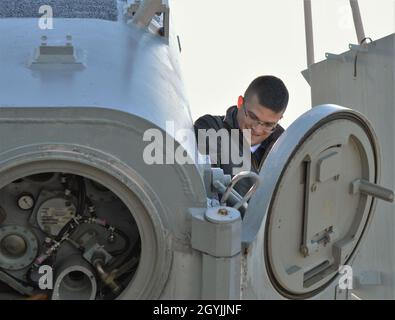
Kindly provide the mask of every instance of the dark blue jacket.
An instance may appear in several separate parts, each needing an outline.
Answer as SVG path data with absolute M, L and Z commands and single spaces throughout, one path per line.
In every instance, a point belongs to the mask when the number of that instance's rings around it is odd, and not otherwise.
M 236 106 L 232 106 L 227 111 L 225 116 L 221 116 L 205 115 L 197 119 L 194 125 L 196 137 L 197 135 L 198 129 L 213 129 L 217 131 L 224 128 L 230 132 L 231 129 L 240 129 L 238 125 L 237 116 L 238 110 Z M 251 170 L 257 173 L 259 173 L 263 163 L 273 145 L 284 131 L 284 130 L 279 124 L 272 134 L 262 142 L 260 146 L 255 152 L 251 154 Z M 216 166 L 217 166 L 223 169 L 225 174 L 229 174 L 233 176 L 232 170 L 235 166 L 238 167 L 241 165 L 236 165 L 231 162 L 228 164 L 223 164 L 220 159 L 221 143 L 220 138 L 217 141 L 217 157 L 219 160 Z M 246 194 L 253 182 L 246 179 L 238 183 L 235 189 L 242 195 Z M 242 148 L 243 138 L 240 130 L 239 152 L 241 156 L 243 151 Z M 206 150 L 198 150 L 203 154 L 208 154 L 209 145 Z M 250 152 L 249 146 L 247 152 Z

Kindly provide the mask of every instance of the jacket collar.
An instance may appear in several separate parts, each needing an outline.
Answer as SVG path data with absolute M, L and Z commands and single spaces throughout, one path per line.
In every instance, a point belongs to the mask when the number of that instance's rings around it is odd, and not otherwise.
M 237 106 L 233 106 L 229 108 L 228 107 L 224 120 L 223 120 L 225 124 L 229 126 L 232 129 L 239 129 L 237 118 L 238 111 Z

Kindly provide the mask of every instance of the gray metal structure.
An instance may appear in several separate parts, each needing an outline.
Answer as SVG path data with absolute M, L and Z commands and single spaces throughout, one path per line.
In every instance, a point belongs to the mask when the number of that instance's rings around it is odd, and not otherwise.
M 393 201 L 393 192 L 377 185 L 380 180 L 380 154 L 376 137 L 372 128 L 366 118 L 357 112 L 332 105 L 324 105 L 307 112 L 293 123 L 280 138 L 271 152 L 261 171 L 262 186 L 251 201 L 243 223 L 243 242 L 247 253 L 243 266 L 242 293 L 247 298 L 269 299 L 275 297 L 272 292 L 277 292 L 284 297 L 297 299 L 316 297 L 331 299 L 336 298 L 338 282 L 334 280 L 344 265 L 352 266 L 356 255 L 374 216 L 376 201 L 374 197 L 381 197 L 383 192 L 388 192 L 387 201 Z M 363 181 L 377 191 L 369 194 L 361 188 L 354 191 L 353 187 L 358 181 Z
M 18 209 L 10 199 L 24 192 L 30 193 L 38 206 L 54 196 L 43 197 L 36 188 L 53 190 L 59 193 L 59 199 L 67 200 L 66 188 L 60 182 L 60 173 L 67 174 L 71 184 L 76 176 L 84 176 L 86 185 L 92 181 L 100 186 L 92 191 L 91 197 L 99 217 L 106 214 L 110 224 L 132 237 L 133 232 L 126 230 L 136 223 L 141 243 L 139 266 L 130 283 L 123 284 L 126 289 L 120 296 L 126 298 L 199 298 L 201 293 L 200 282 L 201 256 L 191 250 L 189 241 L 190 227 L 188 208 L 206 208 L 207 203 L 200 165 L 149 165 L 144 162 L 143 155 L 147 142 L 142 138 L 148 129 L 158 129 L 175 148 L 179 145 L 173 134 L 180 129 L 193 129 L 178 62 L 178 43 L 173 35 L 168 39 L 132 23 L 133 15 L 122 7 L 128 3 L 115 1 L 119 7 L 119 19 L 115 21 L 96 19 L 54 19 L 54 30 L 40 30 L 36 18 L 0 18 L 0 28 L 2 36 L 0 90 L 1 154 L 1 206 L 5 216 L 4 225 L 17 223 L 30 230 L 28 216 L 15 215 L 19 220 L 15 222 L 13 212 Z M 31 182 L 27 176 L 45 173 L 56 173 L 54 181 Z M 36 252 L 44 251 L 45 230 L 39 227 L 36 237 L 41 240 Z M 195 145 L 185 141 L 181 148 L 192 155 Z M 128 210 L 134 217 L 127 225 L 122 210 Z M 174 131 L 166 132 L 166 120 L 174 120 Z M 103 229 L 97 235 L 99 244 L 100 237 L 108 236 L 108 230 Z M 21 280 L 26 280 L 27 269 L 21 274 L 13 274 Z M 110 201 L 99 194 L 108 189 L 109 195 Z M 48 209 L 59 213 L 59 209 L 53 204 Z M 22 249 L 14 254 L 24 257 L 26 253 Z M 122 202 L 125 207 L 116 209 Z M 106 252 L 113 251 L 105 247 Z
M 339 288 L 339 266 L 346 264 L 355 265 L 357 254 L 375 218 L 376 198 L 393 201 L 393 192 L 380 186 L 381 159 L 380 143 L 386 144 L 381 134 L 378 139 L 368 119 L 357 111 L 326 103 L 304 114 L 283 134 L 270 153 L 259 175 L 243 172 L 232 179 L 198 155 L 195 140 L 185 140 L 176 134 L 180 130 L 194 130 L 178 61 L 179 45 L 171 25 L 169 2 L 155 0 L 135 1 L 97 0 L 103 5 L 116 9 L 117 20 L 95 15 L 95 8 L 84 18 L 54 17 L 54 29 L 40 29 L 36 18 L 23 14 L 0 19 L 1 40 L 0 45 L 0 239 L 0 299 L 17 299 L 43 292 L 53 299 L 275 299 L 294 298 L 329 299 L 347 297 Z M 166 160 L 173 158 L 175 149 L 189 161 L 185 163 L 150 163 L 144 158 L 153 130 L 160 133 L 164 143 L 157 142 L 155 150 Z M 243 199 L 233 189 L 234 183 L 246 177 L 256 179 L 256 184 Z M 40 267 L 52 267 L 54 278 L 53 288 L 40 288 Z M 37 12 L 40 2 L 34 0 L 32 10 Z M 239 211 L 240 207 L 247 209 L 243 220 Z M 315 63 L 310 73 L 315 76 Z M 219 192 L 225 196 L 217 201 Z M 250 203 L 244 203 L 254 193 Z M 388 168 L 384 163 L 385 179 Z M 394 187 L 385 180 L 384 185 Z
M 394 59 L 394 33 L 368 44 L 360 45 L 350 44 L 350 50 L 338 55 L 327 54 L 327 59 L 313 65 L 303 73 L 311 86 L 313 106 L 325 103 L 336 103 L 359 111 L 368 117 L 377 135 L 378 141 L 381 147 L 382 163 L 382 184 L 394 190 L 394 119 L 394 74 L 395 70 Z M 354 270 L 355 282 L 355 295 L 361 298 L 376 299 L 395 299 L 394 276 L 395 272 L 394 233 L 394 205 L 386 202 L 378 202 L 377 213 L 366 241 L 357 256 Z

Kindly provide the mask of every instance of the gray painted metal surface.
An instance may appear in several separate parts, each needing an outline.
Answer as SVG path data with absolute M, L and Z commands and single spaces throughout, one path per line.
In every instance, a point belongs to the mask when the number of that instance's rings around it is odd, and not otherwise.
M 37 18 L 0 19 L 1 36 L 0 65 L 0 126 L 1 136 L 8 138 L 0 140 L 0 188 L 3 195 L 6 187 L 21 178 L 44 172 L 65 172 L 71 175 L 80 175 L 100 183 L 119 197 L 129 210 L 137 223 L 142 245 L 139 266 L 133 279 L 120 295 L 122 299 L 171 298 L 201 299 L 202 283 L 201 255 L 192 250 L 190 243 L 191 226 L 188 208 L 206 208 L 207 200 L 199 165 L 194 158 L 195 140 L 177 141 L 176 133 L 178 129 L 194 130 L 178 62 L 178 44 L 173 33 L 168 40 L 124 20 L 106 21 L 98 19 L 54 19 L 54 30 L 39 30 Z M 192 158 L 192 164 L 148 165 L 143 158 L 144 150 L 148 143 L 142 139 L 148 129 L 158 129 L 175 147 L 181 146 Z M 40 46 L 52 49 L 51 57 L 32 64 L 35 54 Z M 81 64 L 65 63 L 64 54 L 72 45 Z M 6 224 L 12 216 L 7 206 L 5 220 Z M 174 121 L 174 130 L 168 128 L 166 121 Z M 165 152 L 162 146 L 159 152 Z
M 146 30 L 126 25 L 121 21 L 113 22 L 90 19 L 74 19 L 70 21 L 62 19 L 55 21 L 53 30 L 39 30 L 36 19 L 0 19 L 0 28 L 7 37 L 1 37 L 2 45 L 8 50 L 1 50 L 0 55 L 2 70 L 0 77 L 0 107 L 92 107 L 107 108 L 129 113 L 150 121 L 161 129 L 166 130 L 166 121 L 177 119 L 174 130 L 183 129 L 193 130 L 189 107 L 184 91 L 184 86 L 178 61 L 178 51 L 177 40 L 173 38 L 168 46 L 166 40 L 153 34 Z M 46 36 L 48 44 L 65 45 L 67 35 L 72 35 L 72 44 L 81 54 L 83 66 L 57 64 L 30 66 L 35 50 L 41 45 L 41 36 Z M 194 146 L 185 146 L 185 148 L 194 151 Z
M 243 243 L 247 252 L 242 265 L 243 270 L 242 287 L 244 297 L 261 299 L 270 297 L 305 298 L 324 296 L 332 292 L 334 298 L 339 267 L 346 264 L 351 265 L 373 217 L 376 200 L 363 194 L 354 194 L 349 190 L 356 179 L 362 177 L 375 184 L 379 183 L 380 172 L 378 144 L 373 130 L 366 118 L 358 112 L 332 105 L 323 105 L 308 111 L 294 122 L 277 141 L 264 164 L 260 173 L 262 185 L 251 200 L 243 222 Z
M 98 182 L 114 192 L 130 210 L 139 228 L 140 237 L 142 237 L 142 253 L 139 267 L 134 280 L 121 297 L 130 299 L 141 298 L 158 298 L 168 280 L 168 274 L 173 267 L 177 269 L 184 264 L 191 252 L 189 241 L 190 226 L 187 209 L 191 207 L 206 207 L 205 187 L 196 183 L 202 178 L 194 165 L 180 166 L 176 165 L 156 166 L 147 165 L 142 158 L 143 151 L 145 144 L 142 139 L 142 133 L 153 125 L 133 116 L 101 109 L 95 110 L 95 118 L 90 118 L 92 109 L 52 108 L 47 109 L 23 108 L 14 109 L 0 108 L 1 135 L 9 137 L 1 142 L 0 167 L 1 182 L 0 189 L 19 178 L 42 172 L 63 172 L 82 175 Z M 194 282 L 193 286 L 183 287 L 182 296 L 198 299 L 200 292 L 200 284 Z M 180 251 L 186 255 L 182 261 L 172 260 L 174 251 Z M 13 132 L 11 137 L 8 132 Z
M 240 299 L 240 289 L 241 237 L 241 219 L 240 212 L 233 208 L 227 207 L 217 207 L 215 208 L 208 208 L 204 215 L 198 212 L 192 215 L 192 236 L 191 243 L 193 248 L 202 252 L 202 299 Z
M 15 204 L 11 200 L 20 180 L 28 190 L 44 186 L 44 182 L 38 185 L 28 176 L 48 172 L 78 176 L 99 183 L 120 199 L 135 221 L 141 245 L 138 267 L 132 279 L 117 297 L 123 299 L 167 299 L 308 298 L 339 298 L 344 295 L 338 288 L 336 267 L 342 263 L 353 263 L 355 255 L 372 219 L 376 201 L 366 194 L 375 194 L 390 200 L 391 193 L 372 184 L 380 183 L 380 157 L 376 138 L 367 120 L 357 112 L 331 105 L 313 109 L 296 121 L 276 143 L 261 171 L 262 183 L 249 205 L 243 221 L 236 209 L 219 207 L 219 202 L 211 198 L 216 191 L 211 184 L 219 179 L 225 189 L 231 180 L 217 172 L 203 171 L 206 167 L 197 163 L 195 141 L 182 139 L 175 134 L 180 129 L 193 130 L 191 117 L 178 61 L 178 43 L 174 33 L 161 37 L 153 32 L 154 28 L 137 28 L 130 15 L 124 17 L 118 12 L 120 20 L 105 21 L 92 14 L 89 19 L 55 19 L 53 30 L 40 30 L 35 18 L 0 19 L 1 40 L 0 63 L 0 198 L 0 223 L 17 224 L 16 233 L 6 240 L 12 242 L 28 229 L 30 224 L 15 219 Z M 142 137 L 151 128 L 167 134 L 166 146 L 182 147 L 192 159 L 192 164 L 149 165 L 143 158 L 146 142 Z M 82 256 L 101 274 L 98 284 L 114 285 L 104 269 L 92 261 L 101 252 L 100 264 L 110 261 L 111 255 L 97 243 Z M 330 92 L 340 81 L 328 82 L 328 88 L 318 88 L 323 82 L 315 63 L 312 67 L 313 99 L 328 99 L 319 91 Z M 35 209 L 32 200 L 23 205 L 33 208 L 34 216 L 43 217 L 49 205 L 58 208 L 60 200 L 50 200 L 46 197 Z M 393 83 L 393 65 L 386 60 L 392 56 L 387 44 L 382 49 L 384 65 L 385 83 Z M 140 14 L 144 26 L 152 15 L 157 1 L 145 0 Z M 365 72 L 365 48 L 353 48 L 353 53 L 358 53 L 357 82 Z M 382 277 L 366 272 L 359 283 L 367 285 L 376 284 Z M 41 246 L 45 233 L 59 231 L 61 224 L 35 235 Z M 94 298 L 95 281 L 90 292 L 81 292 L 80 298 Z M 380 143 L 392 142 L 393 135 L 379 134 Z M 350 63 L 353 54 L 327 63 Z M 108 196 L 96 196 L 100 205 L 109 207 Z M 44 218 L 37 226 L 42 229 L 48 227 Z M 120 218 L 120 209 L 108 208 Z M 165 155 L 175 150 L 165 150 L 163 146 L 159 151 Z M 307 164 L 304 154 L 310 156 L 311 169 Z M 18 291 L 29 291 L 13 282 Z M 232 193 L 230 197 L 237 201 L 242 198 Z M 389 110 L 387 99 L 381 107 Z M 90 266 L 82 272 L 90 276 Z M 62 199 L 71 191 L 63 190 Z M 174 121 L 174 127 L 167 124 L 167 120 Z M 388 91 L 388 85 L 379 88 Z M 22 268 L 17 275 L 22 276 Z
M 382 161 L 382 174 L 381 185 L 393 190 L 395 186 L 394 173 L 394 119 L 394 76 L 395 72 L 394 59 L 394 33 L 369 44 L 366 44 L 364 48 L 350 45 L 351 50 L 339 55 L 312 65 L 304 74 L 310 73 L 310 83 L 312 91 L 312 105 L 314 106 L 324 103 L 336 103 L 357 110 L 365 115 L 370 121 L 376 133 L 381 147 Z M 395 271 L 394 233 L 395 226 L 394 219 L 394 204 L 378 201 L 377 211 L 368 235 L 354 263 L 354 281 L 355 287 L 354 294 L 361 298 L 376 299 L 395 299 L 394 277 Z M 374 281 L 365 281 L 366 278 L 377 279 Z M 370 274 L 374 276 L 366 276 Z

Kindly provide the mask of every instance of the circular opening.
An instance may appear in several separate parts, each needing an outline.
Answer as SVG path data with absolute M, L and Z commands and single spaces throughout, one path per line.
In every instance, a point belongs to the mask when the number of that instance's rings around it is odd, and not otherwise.
M 66 274 L 61 281 L 59 287 L 58 291 L 59 299 L 64 300 L 89 300 L 94 290 L 94 285 L 88 274 L 81 271 L 72 271 Z
M 83 280 L 85 276 L 81 271 L 73 271 L 68 274 L 68 277 L 71 281 L 78 282 Z
M 128 288 L 134 280 L 140 263 L 142 250 L 140 231 L 135 218 L 139 213 L 125 203 L 110 187 L 84 175 L 60 172 L 47 172 L 17 177 L 24 181 L 23 185 L 10 183 L 0 188 L 0 198 L 5 200 L 1 210 L 4 223 L 0 228 L 16 228 L 34 234 L 34 239 L 10 233 L 0 241 L 0 253 L 9 260 L 5 268 L 7 272 L 22 284 L 28 279 L 39 290 L 39 277 L 35 277 L 40 266 L 48 265 L 56 271 L 58 267 L 58 261 L 67 261 L 71 255 L 79 255 L 79 259 L 71 267 L 75 269 L 82 268 L 82 263 L 88 263 L 91 272 L 87 273 L 79 270 L 70 271 L 60 279 L 57 295 L 61 299 L 89 299 L 93 291 L 92 280 L 95 284 L 95 299 L 104 300 L 117 298 L 122 292 L 113 288 Z M 30 195 L 35 200 L 29 215 L 18 214 L 18 195 L 22 192 Z M 34 262 L 15 272 L 15 264 L 20 263 L 22 256 L 24 260 Z M 26 251 L 31 239 L 35 243 L 30 245 L 35 256 L 31 257 Z M 94 260 L 97 256 L 102 257 L 99 270 Z M 113 275 L 113 282 L 109 283 L 102 279 Z M 104 199 L 101 195 L 104 191 L 111 196 Z M 56 283 L 57 277 L 55 271 L 53 282 Z M 45 252 L 51 252 L 48 256 Z

